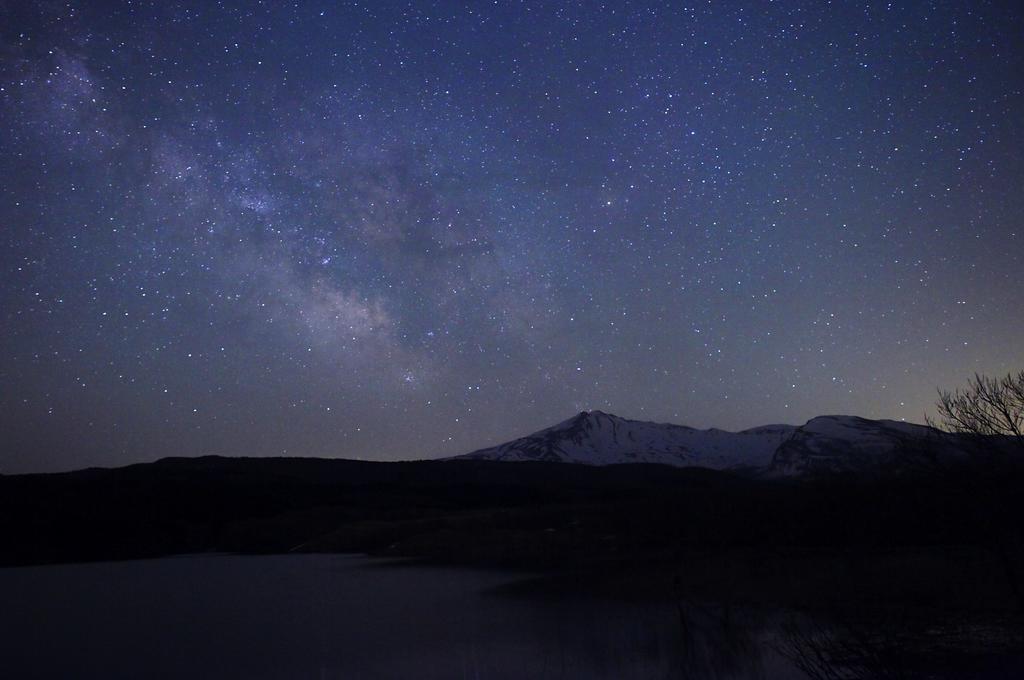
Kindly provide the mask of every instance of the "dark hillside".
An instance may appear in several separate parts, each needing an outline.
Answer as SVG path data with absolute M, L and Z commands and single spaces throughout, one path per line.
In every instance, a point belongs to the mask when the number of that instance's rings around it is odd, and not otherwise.
M 94 469 L 58 474 L 0 477 L 0 562 L 6 564 L 119 559 L 211 551 L 258 553 L 296 550 L 362 552 L 474 562 L 544 566 L 606 561 L 665 559 L 687 550 L 746 547 L 861 548 L 989 544 L 993 536 L 1016 534 L 1024 509 L 1020 473 L 992 476 L 966 470 L 961 474 L 880 480 L 843 477 L 801 482 L 751 480 L 728 473 L 647 465 L 596 467 L 551 463 L 502 463 L 482 461 L 379 463 L 322 459 L 224 458 L 171 459 L 114 469 Z

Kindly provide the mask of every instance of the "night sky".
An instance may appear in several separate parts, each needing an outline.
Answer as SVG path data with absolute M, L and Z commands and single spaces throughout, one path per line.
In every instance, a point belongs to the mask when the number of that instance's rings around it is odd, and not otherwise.
M 0 473 L 132 463 L 170 455 L 289 455 L 405 459 L 457 454 L 519 436 L 592 408 L 634 418 L 734 429 L 836 413 L 920 421 L 941 387 L 959 387 L 974 371 L 997 374 L 1024 367 L 1024 14 L 1018 3 L 632 2 L 145 2 L 0 0 Z

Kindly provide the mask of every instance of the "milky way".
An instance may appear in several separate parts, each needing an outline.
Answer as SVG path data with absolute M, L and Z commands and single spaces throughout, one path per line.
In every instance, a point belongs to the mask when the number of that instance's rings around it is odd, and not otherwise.
M 170 455 L 302 455 L 400 459 L 456 454 L 518 436 L 592 407 L 639 419 L 732 429 L 836 413 L 921 421 L 940 387 L 957 387 L 975 371 L 996 374 L 1024 366 L 1024 20 L 1016 3 L 645 3 L 535 2 L 452 3 L 10 2 L 0 16 L 0 473 L 123 464 Z

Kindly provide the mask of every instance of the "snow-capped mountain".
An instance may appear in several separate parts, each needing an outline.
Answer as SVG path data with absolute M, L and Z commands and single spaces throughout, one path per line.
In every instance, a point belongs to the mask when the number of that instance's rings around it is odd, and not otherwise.
M 797 428 L 787 425 L 772 425 L 734 433 L 716 429 L 702 430 L 676 425 L 631 420 L 594 410 L 582 412 L 572 418 L 530 435 L 501 445 L 476 451 L 459 457 L 465 459 L 512 461 L 545 461 L 605 465 L 621 463 L 662 463 L 681 467 L 694 466 L 721 469 L 744 467 L 764 467 L 770 464 L 775 451 Z
M 460 459 L 505 461 L 542 461 L 600 465 L 628 463 L 657 463 L 683 467 L 704 467 L 714 469 L 757 469 L 771 475 L 786 476 L 862 470 L 890 464 L 914 453 L 913 446 L 937 432 L 925 426 L 886 420 L 875 421 L 851 416 L 824 416 L 813 418 L 803 426 L 769 425 L 736 432 L 715 429 L 701 430 L 678 425 L 631 420 L 594 410 L 581 412 L 574 417 L 525 437 L 456 457 Z
M 800 427 L 775 451 L 770 469 L 774 474 L 789 475 L 818 474 L 883 468 L 904 467 L 924 462 L 923 455 L 926 451 L 952 453 L 953 446 L 950 437 L 940 437 L 938 431 L 926 426 L 891 420 L 871 420 L 853 416 L 818 416 Z

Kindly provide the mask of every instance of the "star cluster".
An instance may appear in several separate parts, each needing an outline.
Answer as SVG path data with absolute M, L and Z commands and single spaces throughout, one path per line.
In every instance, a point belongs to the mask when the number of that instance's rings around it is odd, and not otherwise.
M 400 459 L 455 454 L 523 434 L 592 407 L 631 417 L 734 429 L 831 413 L 920 420 L 940 387 L 956 386 L 975 371 L 998 374 L 1024 365 L 1024 16 L 1011 2 L 659 2 L 95 2 L 5 2 L 0 20 L 0 473 L 121 464 L 171 455 L 305 455 Z

